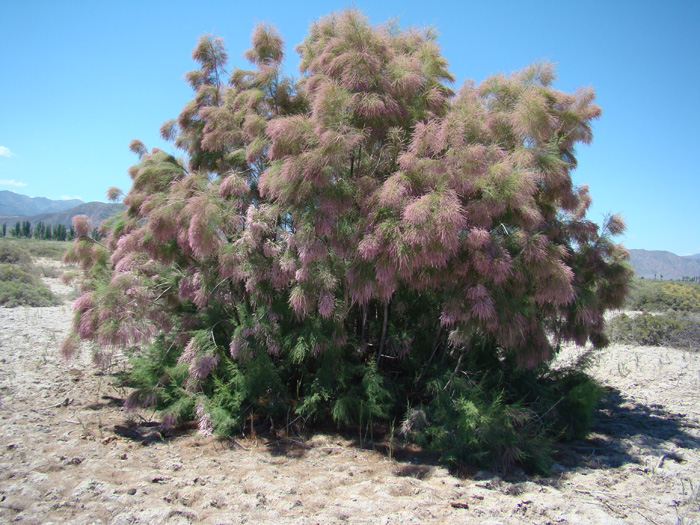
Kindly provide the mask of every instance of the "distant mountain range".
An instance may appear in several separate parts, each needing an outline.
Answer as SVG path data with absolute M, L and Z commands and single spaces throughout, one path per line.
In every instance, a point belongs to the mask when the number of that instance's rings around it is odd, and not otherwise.
M 85 203 L 81 200 L 77 199 L 65 200 L 54 200 L 42 197 L 30 197 L 12 192 L 5 190 L 0 191 L 0 216 L 24 216 L 63 211 Z
M 86 215 L 93 226 L 97 226 L 106 219 L 125 209 L 124 205 L 116 203 L 109 203 L 95 202 L 85 203 L 79 199 L 65 200 L 54 200 L 41 197 L 30 197 L 9 191 L 0 191 L 0 225 L 7 224 L 9 228 L 19 221 L 29 221 L 33 226 L 40 222 L 54 226 L 58 224 L 62 224 L 69 227 L 74 216 L 79 215 Z
M 700 276 L 700 254 L 685 256 L 679 256 L 667 251 L 651 251 L 640 249 L 630 249 L 630 262 L 634 270 L 637 277 L 641 277 L 654 279 L 675 280 L 679 280 L 685 277 L 693 277 Z

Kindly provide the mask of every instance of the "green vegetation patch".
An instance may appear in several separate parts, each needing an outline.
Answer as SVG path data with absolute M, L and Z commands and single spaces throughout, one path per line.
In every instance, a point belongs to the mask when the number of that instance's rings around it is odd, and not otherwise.
M 38 276 L 39 270 L 33 266 L 30 252 L 22 245 L 15 241 L 3 240 L 0 244 L 0 306 L 7 307 L 28 306 L 41 307 L 59 304 L 60 300 L 54 295 Z
M 669 310 L 681 312 L 689 312 L 700 313 L 700 283 L 674 281 L 672 282 L 641 279 L 633 281 L 627 301 L 627 308 L 647 312 L 665 312 Z
M 626 309 L 640 311 L 641 314 L 634 316 L 623 314 L 612 319 L 608 324 L 608 335 L 611 341 L 621 343 L 652 346 L 667 346 L 688 349 L 698 349 L 700 345 L 700 283 L 675 281 L 664 281 L 637 279 L 632 283 L 626 305 Z
M 0 263 L 30 265 L 32 260 L 28 251 L 17 243 L 7 240 L 3 240 L 0 244 Z
M 669 311 L 662 314 L 654 314 L 645 312 L 636 316 L 630 316 L 623 314 L 612 319 L 609 323 L 610 339 L 616 342 L 652 346 L 668 346 L 687 349 L 697 349 L 700 344 L 700 315 Z

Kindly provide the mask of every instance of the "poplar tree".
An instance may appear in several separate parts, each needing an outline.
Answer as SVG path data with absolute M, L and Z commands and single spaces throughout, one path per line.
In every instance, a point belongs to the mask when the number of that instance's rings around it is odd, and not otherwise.
M 250 68 L 227 70 L 228 56 L 221 38 L 202 36 L 191 56 L 200 66 L 185 75 L 195 94 L 176 118 L 163 124 L 160 132 L 182 155 L 177 156 L 133 140 L 129 147 L 140 159 L 129 171 L 133 185 L 123 200 L 127 210 L 103 228 L 104 239 L 96 243 L 85 217 L 74 218 L 75 246 L 68 256 L 86 271 L 72 332 L 62 348 L 70 356 L 81 338 L 106 347 L 137 347 L 133 377 L 141 386 L 128 400 L 129 406 L 154 404 L 163 410 L 163 430 L 195 417 L 204 433 L 229 433 L 264 420 L 285 421 L 293 410 L 305 424 L 331 417 L 337 424 L 366 429 L 376 421 L 403 418 L 405 436 L 441 451 L 447 461 L 488 463 L 505 469 L 515 464 L 546 465 L 546 442 L 555 435 L 583 435 L 599 390 L 581 371 L 551 372 L 548 364 L 564 342 L 605 347 L 604 311 L 622 306 L 631 274 L 625 249 L 611 240 L 625 229 L 619 216 L 607 217 L 602 227 L 585 218 L 591 200 L 587 187 L 572 183 L 576 146 L 592 141 L 591 123 L 602 114 L 589 87 L 569 94 L 556 89 L 554 66 L 541 62 L 509 75 L 495 75 L 478 84 L 468 80 L 456 93 L 434 31 L 370 25 L 358 11 L 349 10 L 314 21 L 305 40 L 296 48 L 301 57 L 299 80 L 283 75 L 284 44 L 274 27 L 261 23 L 252 33 L 252 47 L 244 53 Z M 411 423 L 419 406 L 427 425 L 421 430 Z M 119 190 L 111 188 L 108 196 L 119 199 Z

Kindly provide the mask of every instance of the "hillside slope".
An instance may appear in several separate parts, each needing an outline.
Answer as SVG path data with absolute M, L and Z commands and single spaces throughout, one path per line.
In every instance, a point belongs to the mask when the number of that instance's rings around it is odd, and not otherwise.
M 651 251 L 639 249 L 630 249 L 630 262 L 637 276 L 647 278 L 660 278 L 662 275 L 664 280 L 676 280 L 681 279 L 686 276 L 691 277 L 700 276 L 700 255 L 688 256 L 679 256 L 667 251 Z
M 84 203 L 80 199 L 63 200 L 54 200 L 42 197 L 31 197 L 19 194 L 3 189 L 0 193 L 0 216 L 29 216 L 38 214 L 58 212 L 71 209 Z
M 54 226 L 61 223 L 67 227 L 71 225 L 72 218 L 77 215 L 86 215 L 93 226 L 97 226 L 106 219 L 116 214 L 125 209 L 124 204 L 114 203 L 91 202 L 89 203 L 83 203 L 70 209 L 51 213 L 45 213 L 28 216 L 0 216 L 0 225 L 6 223 L 8 228 L 12 227 L 16 222 L 28 220 L 34 226 L 39 222 Z

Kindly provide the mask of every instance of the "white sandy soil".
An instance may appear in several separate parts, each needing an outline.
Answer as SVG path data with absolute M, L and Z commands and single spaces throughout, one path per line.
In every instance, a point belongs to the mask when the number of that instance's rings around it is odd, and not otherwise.
M 57 352 L 71 320 L 70 300 L 62 307 L 0 309 L 0 522 L 35 523 L 359 523 L 644 523 L 659 524 L 700 523 L 700 353 L 696 350 L 614 346 L 600 352 L 592 372 L 608 389 L 589 439 L 563 446 L 550 477 L 527 477 L 521 474 L 507 480 L 488 472 L 474 472 L 462 478 L 406 452 L 398 462 L 377 451 L 360 449 L 349 437 L 326 435 L 269 445 L 262 439 L 221 440 L 199 436 L 194 428 L 162 441 L 155 425 L 156 413 L 127 413 L 120 404 L 127 394 L 113 376 L 125 366 L 117 357 L 106 372 L 91 363 L 89 348 L 67 363 Z M 55 292 L 69 295 L 71 290 L 56 279 L 47 279 Z M 582 349 L 570 348 L 562 359 L 574 358 Z

